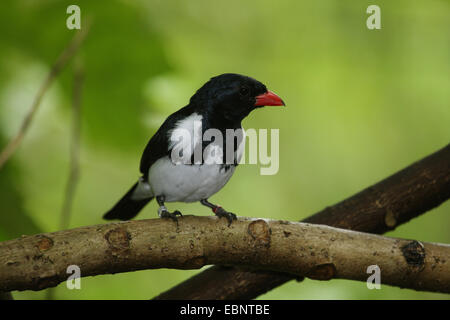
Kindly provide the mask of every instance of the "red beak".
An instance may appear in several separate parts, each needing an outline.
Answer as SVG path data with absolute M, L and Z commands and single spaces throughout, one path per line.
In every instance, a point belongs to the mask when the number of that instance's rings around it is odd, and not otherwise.
M 256 96 L 256 101 L 255 106 L 285 106 L 285 105 L 282 99 L 276 94 L 270 91 L 267 91 L 266 93 Z

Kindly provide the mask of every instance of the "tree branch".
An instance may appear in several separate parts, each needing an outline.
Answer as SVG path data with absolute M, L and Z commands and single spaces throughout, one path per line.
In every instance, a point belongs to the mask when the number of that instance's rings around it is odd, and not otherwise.
M 0 153 L 0 169 L 2 168 L 12 155 L 20 144 L 28 129 L 41 102 L 44 95 L 60 72 L 74 55 L 77 52 L 89 30 L 89 22 L 82 30 L 77 32 L 69 44 L 58 57 L 38 91 L 30 109 L 24 119 L 18 132 Z
M 403 223 L 438 206 L 450 197 L 450 145 L 449 145 L 372 186 L 333 206 L 328 207 L 304 220 L 306 222 L 327 225 L 347 229 L 375 233 L 383 233 L 390 230 Z M 213 266 L 156 297 L 156 299 L 252 299 L 294 278 L 288 275 L 264 271 L 251 271 L 235 267 Z
M 72 99 L 72 126 L 70 152 L 70 172 L 67 180 L 64 200 L 61 212 L 60 229 L 65 229 L 69 227 L 73 201 L 79 178 L 80 167 L 79 162 L 79 156 L 81 128 L 81 100 L 82 88 L 84 77 L 84 71 L 81 60 L 79 59 L 75 61 L 74 72 L 73 92 Z
M 277 271 L 322 280 L 337 278 L 367 281 L 367 266 L 378 265 L 381 270 L 381 281 L 386 284 L 419 290 L 450 293 L 450 245 L 402 240 L 324 226 L 303 223 L 271 220 L 240 218 L 229 227 L 223 218 L 186 216 L 179 219 L 179 227 L 171 220 L 159 219 L 132 221 L 85 227 L 64 231 L 24 237 L 0 243 L 0 291 L 24 290 L 28 289 L 37 290 L 53 286 L 67 279 L 66 269 L 70 265 L 79 265 L 83 277 L 144 269 L 167 268 L 188 269 L 199 268 L 209 264 L 230 264 Z
M 69 228 L 72 210 L 72 206 L 79 179 L 80 173 L 79 157 L 80 149 L 81 121 L 81 103 L 82 87 L 84 79 L 84 69 L 80 58 L 76 57 L 74 65 L 73 87 L 72 96 L 72 125 L 70 151 L 70 170 L 66 185 L 63 204 L 60 214 L 60 222 L 59 229 L 63 230 Z M 50 288 L 46 293 L 46 300 L 53 300 L 54 296 L 54 291 Z

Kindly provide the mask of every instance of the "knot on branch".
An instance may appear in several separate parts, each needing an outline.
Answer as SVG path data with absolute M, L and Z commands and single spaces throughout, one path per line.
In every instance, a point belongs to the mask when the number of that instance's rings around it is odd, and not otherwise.
M 250 223 L 247 230 L 248 234 L 255 240 L 255 246 L 260 247 L 264 247 L 268 248 L 270 247 L 271 235 L 271 230 L 267 222 L 261 219 L 260 219 Z
M 394 228 L 397 224 L 397 219 L 396 215 L 393 210 L 392 211 L 389 207 L 386 212 L 384 222 L 385 220 L 385 225 L 389 228 Z
M 41 236 L 39 240 L 36 245 L 40 252 L 43 252 L 48 250 L 53 247 L 53 243 L 54 244 L 52 239 L 46 236 Z
M 401 248 L 403 255 L 403 256 L 408 264 L 409 265 L 413 267 L 418 269 L 420 272 L 425 267 L 424 264 L 426 254 L 424 245 L 418 241 L 414 240 L 406 244 Z
M 335 276 L 336 272 L 336 268 L 334 264 L 332 263 L 324 263 L 326 264 L 317 265 L 312 268 L 307 274 L 306 276 L 309 278 L 316 280 L 329 280 L 333 278 Z
M 121 227 L 117 227 L 117 228 L 110 230 L 105 234 L 105 238 L 107 242 L 112 255 L 115 257 L 119 257 L 127 254 L 130 248 L 130 244 L 131 236 L 128 231 Z

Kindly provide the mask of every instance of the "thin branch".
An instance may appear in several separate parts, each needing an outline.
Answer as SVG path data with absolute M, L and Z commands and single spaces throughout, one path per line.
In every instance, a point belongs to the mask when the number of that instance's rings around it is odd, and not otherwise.
M 63 206 L 61 212 L 60 230 L 66 229 L 69 227 L 72 205 L 79 176 L 79 154 L 80 144 L 81 122 L 81 99 L 84 74 L 83 68 L 79 59 L 75 60 L 74 73 L 74 77 L 72 103 L 72 130 L 71 137 L 70 160 L 70 173 L 67 182 Z
M 38 91 L 34 99 L 31 107 L 24 119 L 20 128 L 15 137 L 11 139 L 4 149 L 0 152 L 0 169 L 2 168 L 12 155 L 20 144 L 32 122 L 44 95 L 61 71 L 78 50 L 86 36 L 89 29 L 89 23 L 75 34 L 68 46 L 62 52 L 53 65 L 44 81 Z
M 59 230 L 63 230 L 69 228 L 73 201 L 75 194 L 76 188 L 78 184 L 80 168 L 79 163 L 80 136 L 81 132 L 81 104 L 82 86 L 84 78 L 84 72 L 81 60 L 78 56 L 74 64 L 73 90 L 72 97 L 72 125 L 70 151 L 70 172 L 67 180 L 63 205 L 61 209 Z M 51 287 L 46 293 L 46 300 L 53 300 L 54 296 L 54 291 Z
M 333 206 L 328 207 L 304 220 L 306 222 L 327 225 L 347 229 L 380 234 L 390 230 L 438 206 L 450 198 L 450 145 L 449 145 L 372 186 Z M 263 271 L 250 271 L 243 268 L 233 267 L 213 266 L 159 295 L 156 299 L 252 299 L 285 283 L 295 278 L 289 275 Z
M 403 240 L 324 226 L 304 223 L 260 219 L 240 218 L 229 227 L 223 218 L 186 216 L 179 219 L 178 227 L 172 220 L 159 219 L 132 221 L 85 227 L 64 231 L 24 237 L 0 243 L 0 291 L 23 290 L 40 290 L 57 284 L 67 279 L 66 269 L 70 265 L 79 265 L 82 276 L 89 276 L 138 270 L 162 268 L 193 269 L 209 264 L 222 264 L 248 266 L 258 269 L 273 270 L 298 276 L 306 276 L 313 279 L 325 280 L 336 278 L 366 281 L 368 277 L 367 268 L 372 265 L 378 265 L 381 271 L 381 282 L 386 284 L 419 290 L 450 293 L 450 245 Z

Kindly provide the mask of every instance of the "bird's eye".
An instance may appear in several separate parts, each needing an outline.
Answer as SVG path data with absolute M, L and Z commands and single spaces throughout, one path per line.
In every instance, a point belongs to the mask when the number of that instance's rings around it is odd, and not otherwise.
M 243 96 L 247 95 L 249 91 L 248 87 L 244 86 L 242 86 L 239 91 L 239 93 Z

